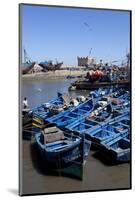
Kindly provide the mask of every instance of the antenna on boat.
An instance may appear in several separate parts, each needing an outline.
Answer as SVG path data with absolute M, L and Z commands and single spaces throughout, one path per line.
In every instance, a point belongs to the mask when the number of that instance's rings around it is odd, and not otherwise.
M 90 56 L 92 51 L 92 47 L 89 51 L 89 58 Z
M 56 59 L 55 57 L 56 65 L 58 62 L 57 57 Z
M 128 53 L 126 54 L 127 62 L 127 69 L 128 79 L 130 79 L 130 53 Z
M 23 48 L 23 52 L 24 64 L 27 64 L 32 63 L 32 60 L 28 54 L 25 48 Z

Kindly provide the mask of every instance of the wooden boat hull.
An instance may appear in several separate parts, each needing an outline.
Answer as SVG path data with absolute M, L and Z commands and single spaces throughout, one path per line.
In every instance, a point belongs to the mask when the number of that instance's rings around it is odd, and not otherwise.
M 96 82 L 92 83 L 88 81 L 78 81 L 80 82 L 76 82 L 72 84 L 73 88 L 75 85 L 76 89 L 83 90 L 87 90 L 96 89 L 102 87 L 118 86 L 124 88 L 122 87 L 127 88 L 131 87 L 130 86 L 130 82 L 128 81 L 120 81 L 104 82 Z
M 130 160 L 131 155 L 130 154 L 130 141 L 126 139 L 121 138 L 121 139 L 118 140 L 113 142 L 113 145 L 108 146 L 103 144 L 102 143 L 101 149 L 101 153 L 103 157 L 110 161 L 114 163 L 118 163 L 129 162 Z M 115 148 L 112 146 L 117 145 L 118 145 L 117 149 L 115 146 Z
M 58 93 L 58 97 L 57 97 L 49 102 L 36 107 L 31 110 L 23 110 L 22 126 L 23 130 L 23 138 L 31 138 L 34 134 L 35 136 L 34 132 L 38 131 L 44 128 L 46 125 L 45 121 L 46 117 L 51 116 L 57 113 L 55 112 L 56 113 L 49 111 L 50 107 L 54 106 L 58 107 L 60 106 L 64 106 L 65 101 L 67 96 L 65 95 L 67 94 Z M 59 113 L 59 110 L 58 111 Z
M 87 100 L 83 103 L 79 104 L 77 107 L 73 107 L 73 108 L 63 112 L 64 113 L 61 113 L 52 117 L 48 118 L 47 119 L 48 122 L 54 123 L 58 126 L 61 127 L 65 127 L 70 124 L 77 120 L 78 119 L 80 119 L 84 117 L 88 112 L 92 111 L 93 107 L 94 104 L 92 99 L 89 99 Z
M 51 151 L 52 146 L 49 147 L 48 150 L 46 149 L 44 145 L 42 145 L 40 141 L 41 135 L 39 132 L 35 137 L 37 146 L 42 159 L 42 160 L 47 168 L 56 169 L 62 169 L 62 168 L 70 166 L 73 162 L 77 162 L 81 164 L 83 164 L 83 144 L 81 140 L 75 141 L 73 144 L 66 147 L 59 151 Z
M 94 108 L 92 112 L 88 112 L 86 116 L 85 116 L 81 119 L 75 121 L 67 126 L 65 127 L 69 130 L 77 132 L 80 134 L 90 135 L 97 130 L 102 128 L 103 123 L 105 123 L 110 120 L 111 116 L 112 116 L 111 114 L 112 108 L 111 104 L 107 104 L 106 106 L 102 108 L 99 106 L 101 105 L 95 104 Z M 95 114 L 95 111 L 99 108 L 101 108 L 101 109 L 97 116 L 92 116 L 92 113 Z M 105 114 L 104 117 L 99 116 L 99 114 Z M 104 108 L 107 108 L 107 110 L 103 111 Z
M 60 129 L 55 126 L 52 126 L 54 127 L 44 129 L 44 131 L 40 132 L 35 135 L 35 139 L 38 151 L 40 156 L 40 160 L 42 161 L 42 165 L 45 169 L 58 171 L 69 176 L 74 176 L 72 177 L 78 178 L 82 180 L 83 176 L 83 166 L 89 154 L 90 150 L 91 142 L 85 139 L 84 136 L 77 136 L 72 133 L 71 133 L 64 131 L 64 132 Z
M 53 65 L 52 63 L 48 64 L 43 64 L 41 63 L 38 65 L 42 66 L 45 71 L 51 71 L 60 70 L 61 66 L 62 66 L 63 62 L 59 63 Z

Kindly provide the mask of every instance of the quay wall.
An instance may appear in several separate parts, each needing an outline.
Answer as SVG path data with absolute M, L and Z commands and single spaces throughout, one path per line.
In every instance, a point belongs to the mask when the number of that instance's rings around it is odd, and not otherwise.
M 75 77 L 82 75 L 86 75 L 87 71 L 81 70 L 57 70 L 55 71 L 41 72 L 37 73 L 29 74 L 22 75 L 22 79 L 26 80 L 29 79 L 51 79 L 66 78 L 68 76 L 77 76 Z

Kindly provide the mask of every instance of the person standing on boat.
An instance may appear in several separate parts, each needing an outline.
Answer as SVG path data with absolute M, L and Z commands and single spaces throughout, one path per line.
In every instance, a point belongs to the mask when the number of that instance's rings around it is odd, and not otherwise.
M 29 107 L 28 105 L 28 101 L 26 97 L 25 97 L 23 101 L 23 108 L 25 109 Z

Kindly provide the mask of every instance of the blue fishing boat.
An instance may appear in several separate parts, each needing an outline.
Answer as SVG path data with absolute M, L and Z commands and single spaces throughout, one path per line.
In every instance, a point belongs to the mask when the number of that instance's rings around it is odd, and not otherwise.
M 122 90 L 118 91 L 114 93 L 112 93 L 108 95 L 107 95 L 103 97 L 111 101 L 113 108 L 113 109 L 122 110 L 128 108 L 129 108 L 130 104 L 130 96 L 129 91 L 125 91 Z
M 95 98 L 96 99 L 103 96 L 108 94 L 112 92 L 112 89 L 106 88 L 103 89 L 102 87 L 102 89 L 101 88 L 91 91 L 90 92 L 88 97 Z
M 37 131 L 40 129 L 41 129 L 45 128 L 46 124 L 44 122 L 47 116 L 51 116 L 55 114 L 71 107 L 72 107 L 70 104 L 70 98 L 68 94 L 64 93 L 65 94 L 59 93 L 57 93 L 57 97 L 49 102 L 48 103 L 44 103 L 39 106 L 36 107 L 30 110 L 24 118 L 23 116 L 23 138 L 31 138 L 35 133 Z
M 105 89 L 103 90 L 99 89 L 97 90 L 91 91 L 85 102 L 74 108 L 69 110 L 62 113 L 60 113 L 47 119 L 48 122 L 54 123 L 58 126 L 61 127 L 65 127 L 73 123 L 73 124 L 77 121 L 75 120 L 80 120 L 82 119 L 95 109 L 94 106 L 98 101 L 110 101 L 112 104 L 113 108 L 117 109 L 120 113 L 121 111 L 121 107 L 123 110 L 122 106 L 125 107 L 125 98 L 123 102 L 122 98 L 126 97 L 125 96 L 125 90 L 121 89 L 122 90 L 112 89 Z M 127 107 L 129 107 L 129 103 L 127 100 Z M 120 100 L 119 98 L 120 96 L 121 98 Z M 127 93 L 126 95 L 128 95 Z
M 65 111 L 62 113 L 60 113 L 56 115 L 46 119 L 47 122 L 48 120 L 48 122 L 56 124 L 59 127 L 64 127 L 70 124 L 76 120 L 83 118 L 85 115 L 93 110 L 94 102 L 93 104 L 93 99 L 89 98 L 91 99 L 87 99 L 84 103 L 82 103 L 76 107 L 73 107 L 72 109 Z
M 58 93 L 57 96 L 58 94 L 57 98 L 54 99 L 47 103 L 44 103 L 39 106 L 36 107 L 31 110 L 30 113 L 32 116 L 41 118 L 43 121 L 48 115 L 49 113 L 50 115 L 63 111 L 65 108 L 66 110 L 66 107 L 70 106 L 70 98 L 68 94 L 66 94 Z
M 130 151 L 131 143 L 130 145 L 130 140 L 126 138 L 124 138 L 120 136 L 115 138 L 109 138 L 111 139 L 106 142 L 103 142 L 101 145 L 101 152 L 100 152 L 104 158 L 114 163 L 116 163 L 129 162 L 131 158 Z
M 88 112 L 92 111 L 94 103 L 93 104 L 93 99 L 90 98 L 85 100 L 85 102 L 84 103 L 81 95 L 81 101 L 79 101 L 79 105 L 78 106 L 74 106 L 70 104 L 71 100 L 67 94 L 64 94 L 58 93 L 58 97 L 48 103 L 46 103 L 32 109 L 29 113 L 30 116 L 31 114 L 32 122 L 27 132 L 27 127 L 24 127 L 25 131 L 24 129 L 23 133 L 26 133 L 22 135 L 32 135 L 30 129 L 32 129 L 34 133 L 40 129 L 46 128 L 45 127 L 48 122 L 57 124 L 57 126 L 62 127 L 64 127 L 69 124 L 73 122 L 78 119 L 83 118 Z M 101 93 L 100 89 L 99 91 L 95 93 Z M 64 109 L 66 111 L 63 111 L 63 107 Z M 59 108 L 59 113 L 58 110 L 58 106 Z M 66 107 L 65 105 L 66 103 Z
M 124 114 L 120 117 L 122 118 L 117 118 L 117 120 L 113 120 L 111 123 L 109 120 L 109 122 L 101 126 L 103 127 L 96 129 L 90 132 L 90 130 L 86 131 L 85 134 L 89 136 L 92 142 L 97 146 L 101 144 L 106 142 L 111 139 L 113 140 L 115 137 L 119 137 L 124 138 L 128 137 L 130 130 L 130 121 L 129 116 L 128 114 Z
M 69 173 L 71 167 L 72 174 L 73 172 L 73 165 L 76 168 L 80 169 L 81 173 L 77 174 L 82 180 L 82 171 L 84 162 L 89 153 L 91 142 L 84 139 L 84 137 L 77 136 L 73 134 L 68 134 L 70 133 L 61 130 L 54 126 L 55 127 L 48 128 L 43 131 L 38 133 L 35 135 L 35 139 L 41 158 L 43 163 L 45 167 L 50 169 L 53 170 L 65 170 L 66 172 L 67 168 Z M 76 171 L 74 171 L 74 174 L 76 174 Z
M 57 126 L 64 127 L 69 124 L 75 121 L 76 120 L 80 119 L 86 115 L 93 110 L 95 101 L 97 101 L 104 95 L 109 93 L 110 91 L 110 89 L 105 89 L 103 90 L 99 89 L 97 90 L 91 91 L 85 101 L 78 105 L 79 106 L 74 107 L 71 109 L 58 114 L 49 118 L 47 118 L 47 121 L 53 123 L 57 124 Z
M 101 127 L 102 123 L 104 123 L 108 120 L 109 121 L 112 116 L 112 107 L 111 103 L 109 103 L 105 101 L 98 101 L 95 105 L 92 112 L 87 112 L 87 115 L 83 116 L 84 117 L 71 123 L 65 127 L 68 130 L 78 132 L 80 134 L 85 134 L 86 130 L 92 130 Z
M 124 138 L 124 135 L 127 136 L 129 132 L 129 126 L 130 122 L 129 117 L 129 111 L 128 109 L 118 110 L 114 110 L 112 106 L 112 104 L 106 102 L 107 104 L 103 106 L 98 106 L 100 105 L 98 102 L 95 106 L 95 110 L 94 108 L 93 112 L 89 113 L 89 116 L 79 120 L 77 120 L 69 125 L 65 127 L 65 129 L 76 132 L 79 134 L 84 134 L 86 138 L 91 140 L 95 147 L 96 146 L 97 147 L 101 142 L 108 138 L 112 136 L 114 136 L 114 134 L 121 134 Z M 121 131 L 121 132 L 119 131 L 120 129 Z
M 113 87 L 109 88 L 111 87 L 106 88 L 102 88 L 104 87 L 100 88 L 90 91 L 89 96 L 90 97 L 96 98 L 96 99 L 103 96 L 108 95 L 112 96 L 113 97 L 118 97 L 124 94 L 125 94 L 126 90 L 122 88 L 120 89 L 116 87 Z

